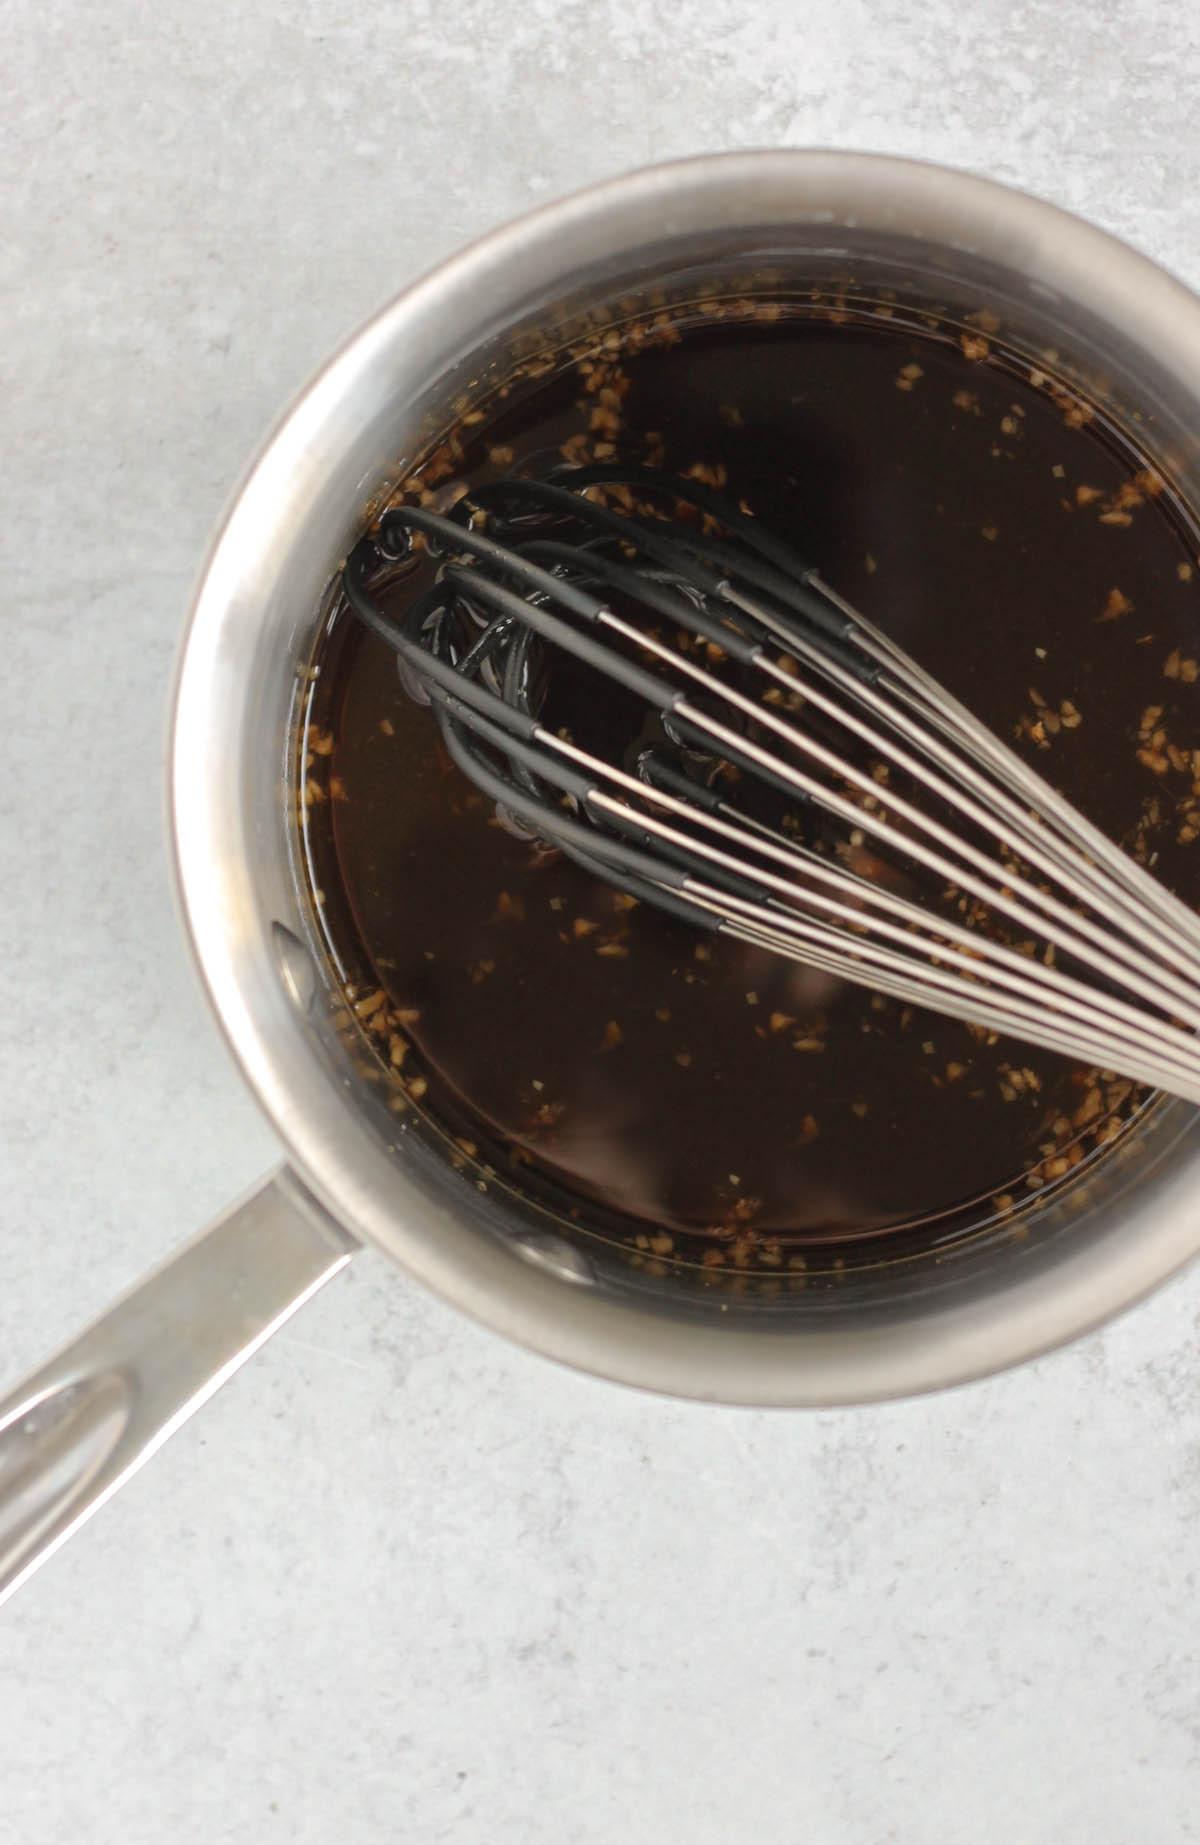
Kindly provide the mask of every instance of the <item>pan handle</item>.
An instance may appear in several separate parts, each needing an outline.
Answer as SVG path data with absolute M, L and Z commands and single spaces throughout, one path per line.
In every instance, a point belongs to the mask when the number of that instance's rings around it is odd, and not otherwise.
M 1 1603 L 142 1465 L 271 1335 L 356 1253 L 359 1245 L 328 1216 L 289 1170 L 282 1168 L 190 1240 L 0 1401 L 0 1599 Z

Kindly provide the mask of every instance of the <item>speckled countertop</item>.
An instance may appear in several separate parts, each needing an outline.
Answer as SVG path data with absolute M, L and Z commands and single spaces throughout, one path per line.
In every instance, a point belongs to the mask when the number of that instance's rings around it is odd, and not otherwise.
M 6 1845 L 433 1845 L 726 1845 L 743 1839 L 826 1845 L 1166 1845 L 1200 1836 L 1194 1792 L 1200 1767 L 1200 1277 L 1192 1271 L 1117 1325 L 1024 1372 L 930 1400 L 867 1412 L 762 1416 L 653 1401 L 555 1370 L 455 1317 L 368 1254 L 306 1310 L 0 1616 L 0 1837 Z M 205 1016 L 171 912 L 163 828 L 164 700 L 186 599 L 223 501 L 273 416 L 337 340 L 432 259 L 526 204 L 645 160 L 721 146 L 822 142 L 928 155 L 1021 183 L 1101 221 L 1200 283 L 1199 14 L 1186 0 L 932 0 L 922 8 L 888 0 L 420 1 L 366 11 L 331 0 L 231 8 L 60 1 L 2 10 L 0 410 L 5 609 L 0 1137 L 0 1369 L 14 1377 L 273 1161 L 274 1147 Z

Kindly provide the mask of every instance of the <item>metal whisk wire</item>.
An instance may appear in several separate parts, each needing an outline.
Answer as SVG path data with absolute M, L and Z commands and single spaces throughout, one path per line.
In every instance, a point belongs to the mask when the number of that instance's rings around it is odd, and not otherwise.
M 1083 816 L 776 536 L 704 485 L 637 468 L 591 467 L 536 481 L 507 479 L 474 489 L 446 516 L 408 505 L 393 508 L 347 560 L 343 586 L 352 609 L 396 650 L 408 683 L 431 701 L 450 756 L 504 811 L 595 873 L 682 919 L 993 1031 L 1009 1033 L 1200 1101 L 1200 919 Z M 661 735 L 632 765 L 586 748 L 542 722 L 536 663 L 559 650 L 642 703 Z M 380 606 L 369 585 L 381 564 L 407 554 L 415 533 L 441 561 L 436 582 L 399 621 Z M 886 855 L 869 873 L 803 842 L 796 820 L 808 808 L 841 824 L 848 844 Z M 777 798 L 768 816 L 735 795 L 738 779 Z M 889 865 L 923 882 L 920 897 L 898 893 L 882 873 Z M 640 496 L 636 512 L 585 495 L 591 487 Z M 661 632 L 665 622 L 687 638 L 683 651 Z

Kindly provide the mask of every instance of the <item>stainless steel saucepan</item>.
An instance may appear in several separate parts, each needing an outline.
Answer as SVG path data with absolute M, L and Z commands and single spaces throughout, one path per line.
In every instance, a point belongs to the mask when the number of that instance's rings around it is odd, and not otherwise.
M 279 1134 L 287 1164 L 184 1247 L 0 1404 L 0 1595 L 11 1591 L 270 1335 L 369 1240 L 444 1298 L 530 1349 L 618 1381 L 715 1402 L 784 1406 L 849 1404 L 933 1389 L 1009 1366 L 1096 1325 L 1162 1281 L 1200 1249 L 1200 1128 L 1187 1106 L 1155 1102 L 1105 1162 L 1024 1218 L 1021 1236 L 980 1232 L 936 1256 L 886 1258 L 847 1271 L 837 1285 L 700 1287 L 682 1270 L 634 1268 L 600 1237 L 565 1232 L 538 1204 L 456 1169 L 432 1124 L 383 1110 L 330 1021 L 329 991 L 295 857 L 294 726 L 298 695 L 331 580 L 369 505 L 453 422 L 456 407 L 541 338 L 614 324 L 639 300 L 676 298 L 722 274 L 747 289 L 800 285 L 862 289 L 954 316 L 988 312 L 1006 339 L 1032 352 L 1055 348 L 1059 366 L 1137 425 L 1142 443 L 1200 506 L 1200 301 L 1148 261 L 1090 226 L 1013 190 L 928 165 L 841 152 L 767 152 L 703 158 L 641 171 L 535 212 L 473 245 L 393 301 L 314 380 L 263 450 L 215 544 L 191 613 L 176 686 L 170 769 L 174 851 L 182 908 L 202 978 L 245 1079 Z

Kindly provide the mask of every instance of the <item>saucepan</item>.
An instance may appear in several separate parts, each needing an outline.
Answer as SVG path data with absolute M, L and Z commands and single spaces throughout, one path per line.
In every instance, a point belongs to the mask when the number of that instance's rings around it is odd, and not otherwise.
M 956 1384 L 1042 1353 L 1133 1303 L 1200 1250 L 1200 1127 L 1193 1109 L 1156 1100 L 1082 1183 L 1026 1210 L 1019 1230 L 964 1235 L 949 1249 L 873 1257 L 824 1281 L 705 1283 L 665 1263 L 633 1264 L 603 1239 L 569 1227 L 509 1186 L 484 1187 L 448 1155 L 436 1124 L 383 1109 L 345 1035 L 332 1027 L 331 989 L 297 857 L 295 745 L 300 693 L 333 578 L 369 511 L 451 423 L 471 394 L 512 366 L 532 333 L 596 331 L 648 294 L 683 297 L 698 277 L 726 274 L 750 289 L 792 280 L 890 290 L 893 299 L 963 315 L 986 310 L 1014 343 L 1057 350 L 1060 365 L 1122 418 L 1137 416 L 1140 442 L 1200 505 L 1200 301 L 1156 266 L 1095 228 L 1012 189 L 927 164 L 819 150 L 721 155 L 655 167 L 592 188 L 485 237 L 401 294 L 335 356 L 285 417 L 247 476 L 204 569 L 181 650 L 170 744 L 170 813 L 180 904 L 201 978 L 244 1079 L 278 1134 L 286 1162 L 18 1387 L 0 1407 L 0 1594 L 13 1590 L 265 1340 L 368 1242 L 450 1303 L 535 1352 L 628 1385 L 720 1403 L 796 1407 L 869 1402 Z

